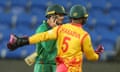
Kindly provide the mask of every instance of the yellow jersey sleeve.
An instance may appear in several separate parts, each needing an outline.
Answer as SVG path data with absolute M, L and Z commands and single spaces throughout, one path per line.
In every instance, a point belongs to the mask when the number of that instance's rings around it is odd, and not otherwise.
M 55 27 L 52 29 L 48 31 L 42 33 L 38 33 L 33 35 L 29 37 L 29 42 L 30 44 L 34 44 L 39 42 L 48 40 L 52 39 L 56 39 L 57 37 L 57 31 L 59 27 L 58 25 L 57 27 Z
M 83 45 L 83 51 L 85 55 L 88 60 L 94 61 L 98 60 L 99 57 L 98 54 L 96 54 L 93 48 L 91 41 L 90 35 L 88 34 L 86 34 L 85 38 L 84 36 Z

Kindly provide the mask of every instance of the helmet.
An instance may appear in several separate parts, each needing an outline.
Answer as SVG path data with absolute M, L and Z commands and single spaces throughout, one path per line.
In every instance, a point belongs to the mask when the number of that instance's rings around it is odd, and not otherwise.
M 66 15 L 66 13 L 64 7 L 56 4 L 55 5 L 49 6 L 46 11 L 46 17 L 50 15 L 57 14 L 57 13 L 60 14 Z
M 88 15 L 87 11 L 85 7 L 80 5 L 74 5 L 70 10 L 69 17 L 72 18 L 83 18 L 83 17 L 87 18 L 88 16 Z

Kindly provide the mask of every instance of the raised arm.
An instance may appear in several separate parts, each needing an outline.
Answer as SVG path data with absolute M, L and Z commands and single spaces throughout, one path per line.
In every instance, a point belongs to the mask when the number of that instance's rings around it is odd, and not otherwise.
M 10 39 L 8 43 L 7 44 L 8 49 L 12 51 L 22 46 L 28 45 L 31 44 L 36 44 L 36 43 L 48 40 L 55 39 L 57 38 L 57 31 L 58 27 L 56 27 L 48 31 L 42 33 L 38 33 L 33 35 L 29 37 L 19 37 L 15 35 L 12 34 L 10 37 Z

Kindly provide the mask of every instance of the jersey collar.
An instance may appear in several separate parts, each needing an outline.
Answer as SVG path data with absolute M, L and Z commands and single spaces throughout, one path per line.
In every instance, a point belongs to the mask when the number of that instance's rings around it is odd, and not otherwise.
M 82 24 L 72 23 L 70 24 L 78 27 L 82 27 Z

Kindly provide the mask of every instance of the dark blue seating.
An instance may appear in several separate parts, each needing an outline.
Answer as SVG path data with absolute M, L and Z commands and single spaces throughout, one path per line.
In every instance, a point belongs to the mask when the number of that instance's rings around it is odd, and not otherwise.
M 119 15 L 120 11 L 118 10 L 114 10 L 110 12 L 110 14 L 112 17 L 114 21 L 114 26 L 120 26 L 120 19 L 119 21 L 120 13 Z
M 10 28 L 9 24 L 1 23 L 0 24 L 0 32 L 2 36 L 2 42 L 9 39 L 10 29 Z
M 96 19 L 90 12 L 87 14 L 91 15 L 88 17 L 88 19 L 86 23 L 86 25 L 90 28 L 94 28 L 96 24 Z
M 7 4 L 8 1 L 6 0 L 0 0 L 0 7 L 4 7 L 5 8 Z
M 6 56 L 6 58 L 13 59 L 14 58 L 15 59 L 19 59 L 24 58 L 34 52 L 35 50 L 34 46 L 25 46 L 23 47 L 22 47 L 12 52 L 11 51 L 7 51 Z
M 4 12 L 4 8 L 2 7 L 0 7 L 0 13 Z
M 28 0 L 10 0 L 12 8 L 13 7 L 17 7 L 15 6 L 20 7 L 26 7 L 28 2 L 30 1 Z
M 15 14 L 13 15 L 18 15 L 25 12 L 25 11 L 24 7 L 13 7 L 15 6 L 11 7 L 10 12 L 11 13 Z
M 31 0 L 31 7 L 32 7 L 44 8 L 45 7 L 47 2 L 45 1 L 47 0 Z
M 0 58 L 6 58 L 6 54 L 8 50 L 7 50 L 5 41 L 4 40 L 1 44 L 0 42 Z
M 19 15 L 17 19 L 17 23 L 16 21 L 17 26 L 22 25 L 23 26 L 28 25 L 29 26 L 30 25 L 32 20 L 32 16 L 31 15 L 26 13 L 23 13 Z
M 106 12 L 99 10 L 94 10 L 96 9 L 93 10 L 90 12 L 95 20 L 96 20 L 96 24 L 97 26 L 99 22 L 100 25 L 109 26 L 107 27 L 112 26 L 112 16 L 108 13 L 104 13 Z
M 120 8 L 119 0 L 108 0 L 109 5 L 109 9 L 112 10 L 119 10 Z
M 120 36 L 120 26 L 116 26 L 113 30 L 114 32 Z
M 11 23 L 12 18 L 13 14 L 11 13 L 6 13 L 2 12 L 4 13 L 0 13 L 0 23 L 9 24 Z
M 113 42 L 114 45 L 116 42 L 116 40 L 118 36 L 118 34 L 108 29 L 106 28 L 108 27 L 98 27 L 95 29 L 98 34 L 102 36 L 102 40 L 109 41 Z
M 88 5 L 91 10 L 91 8 L 94 9 L 99 9 L 104 10 L 106 7 L 107 1 L 105 0 L 98 1 L 96 0 L 88 0 Z

